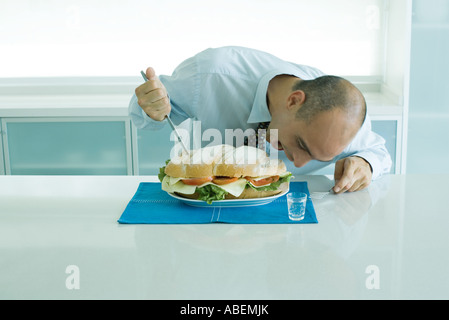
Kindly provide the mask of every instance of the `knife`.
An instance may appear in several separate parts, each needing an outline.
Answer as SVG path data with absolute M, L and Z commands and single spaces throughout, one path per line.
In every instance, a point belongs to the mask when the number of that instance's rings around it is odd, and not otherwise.
M 177 139 L 181 144 L 184 150 L 188 155 L 189 153 L 189 151 L 185 145 L 174 124 L 170 118 L 167 114 L 165 119 L 166 119 L 174 132 Z M 148 79 L 146 75 L 142 70 L 140 73 L 145 81 L 148 81 Z

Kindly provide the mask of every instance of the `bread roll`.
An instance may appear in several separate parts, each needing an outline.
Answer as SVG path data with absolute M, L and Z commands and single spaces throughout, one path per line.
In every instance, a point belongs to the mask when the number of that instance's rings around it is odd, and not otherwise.
M 183 154 L 172 159 L 165 168 L 165 173 L 171 177 L 180 178 L 201 178 L 213 176 L 242 177 L 247 176 L 254 177 L 279 175 L 286 171 L 285 164 L 280 160 L 271 160 L 263 150 L 254 147 L 246 146 L 235 148 L 229 145 L 220 145 L 218 146 L 208 147 L 191 151 L 189 155 Z

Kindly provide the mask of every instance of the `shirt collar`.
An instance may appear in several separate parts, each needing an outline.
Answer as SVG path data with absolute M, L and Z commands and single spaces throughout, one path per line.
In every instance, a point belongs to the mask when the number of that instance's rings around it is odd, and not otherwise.
M 250 123 L 255 123 L 266 122 L 271 121 L 271 115 L 269 111 L 266 99 L 266 96 L 269 82 L 277 75 L 280 74 L 278 70 L 274 70 L 267 73 L 263 76 L 259 82 L 256 92 L 255 98 L 253 104 L 252 109 L 247 122 Z
M 247 121 L 247 123 L 271 122 L 271 115 L 267 103 L 266 96 L 269 83 L 272 79 L 278 75 L 285 74 L 290 74 L 304 79 L 305 77 L 298 70 L 293 67 L 289 66 L 283 70 L 279 69 L 272 70 L 265 74 L 260 80 L 257 88 L 255 97 L 251 112 Z

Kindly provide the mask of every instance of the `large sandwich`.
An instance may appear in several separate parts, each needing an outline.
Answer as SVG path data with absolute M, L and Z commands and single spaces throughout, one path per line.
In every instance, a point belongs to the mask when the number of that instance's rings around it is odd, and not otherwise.
M 245 146 L 236 148 L 227 145 L 216 146 L 193 150 L 188 154 L 183 154 L 167 161 L 166 166 L 160 169 L 159 179 L 162 181 L 162 190 L 186 198 L 206 201 L 210 204 L 214 201 L 230 199 L 241 199 L 262 198 L 276 195 L 288 190 L 291 173 L 286 171 L 286 167 L 282 160 L 271 160 L 264 151 L 257 148 Z

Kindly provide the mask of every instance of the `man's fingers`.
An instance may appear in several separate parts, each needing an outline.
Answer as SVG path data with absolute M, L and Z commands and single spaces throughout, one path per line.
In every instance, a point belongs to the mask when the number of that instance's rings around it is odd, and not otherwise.
M 348 192 L 353 192 L 358 191 L 363 189 L 363 185 L 361 181 L 357 180 L 358 181 L 355 181 L 353 185 L 348 189 Z
M 149 92 L 144 94 L 137 94 L 137 101 L 139 105 L 143 108 L 150 106 L 154 103 L 163 100 L 163 101 L 168 103 L 168 99 L 167 95 L 164 90 L 160 88 L 156 88 Z
M 344 167 L 345 159 L 344 159 L 337 161 L 335 165 L 334 175 L 334 179 L 336 183 L 333 189 L 333 191 L 336 193 L 340 193 L 345 191 L 342 191 L 345 181 L 341 181 L 341 179 L 343 176 L 344 171 Z
M 334 173 L 336 183 L 334 188 L 334 192 L 338 194 L 341 193 L 346 192 L 353 184 L 353 174 L 354 174 L 352 166 L 350 164 L 350 160 L 349 162 L 347 158 L 339 161 L 340 162 L 338 168 L 336 163 L 335 173 L 335 175 Z
M 334 180 L 337 181 L 342 177 L 344 169 L 344 159 L 337 161 L 335 165 L 334 176 Z
M 166 95 L 165 86 L 164 88 L 162 84 L 160 81 L 156 80 L 150 80 L 146 82 L 145 82 L 135 89 L 136 96 L 139 98 L 146 95 L 154 90 L 161 89 L 162 91 L 158 93 L 161 94 Z
M 145 75 L 148 79 L 147 81 L 135 89 L 135 93 L 137 98 L 137 103 L 149 117 L 156 121 L 160 121 L 164 120 L 166 116 L 170 113 L 171 109 L 170 100 L 168 96 L 166 88 L 157 76 L 155 70 L 151 67 L 146 69 Z
M 169 104 L 169 100 L 167 96 L 165 96 L 160 99 L 156 100 L 151 103 L 151 109 L 157 112 L 167 111 L 167 105 Z
M 352 186 L 353 185 L 352 182 L 348 182 L 347 180 L 339 180 L 335 185 L 333 189 L 333 191 L 337 194 L 343 193 L 349 190 Z
M 145 88 L 150 91 L 146 92 L 145 93 L 145 100 L 146 100 L 150 103 L 160 100 L 167 96 L 167 94 L 165 90 L 162 88 L 157 87 L 153 88 Z
M 146 75 L 149 81 L 150 80 L 156 80 L 157 78 L 156 72 L 155 71 L 152 67 L 148 67 L 146 70 Z
M 153 77 L 138 87 L 136 88 L 135 92 L 138 99 L 138 103 L 143 109 L 158 101 L 162 100 L 168 104 L 168 99 L 166 89 L 157 77 Z
M 345 192 L 349 190 L 353 184 L 352 183 L 352 182 L 345 179 L 340 179 L 336 184 L 333 189 L 336 194 L 344 193 Z
M 334 188 L 334 192 L 338 194 L 343 193 L 347 191 L 351 192 L 358 191 L 364 189 L 369 186 L 372 176 L 370 167 L 368 163 L 364 160 L 360 158 L 356 157 L 350 157 L 342 160 L 343 164 L 336 165 L 335 174 L 334 173 L 336 183 Z M 341 175 L 339 179 L 336 178 Z

